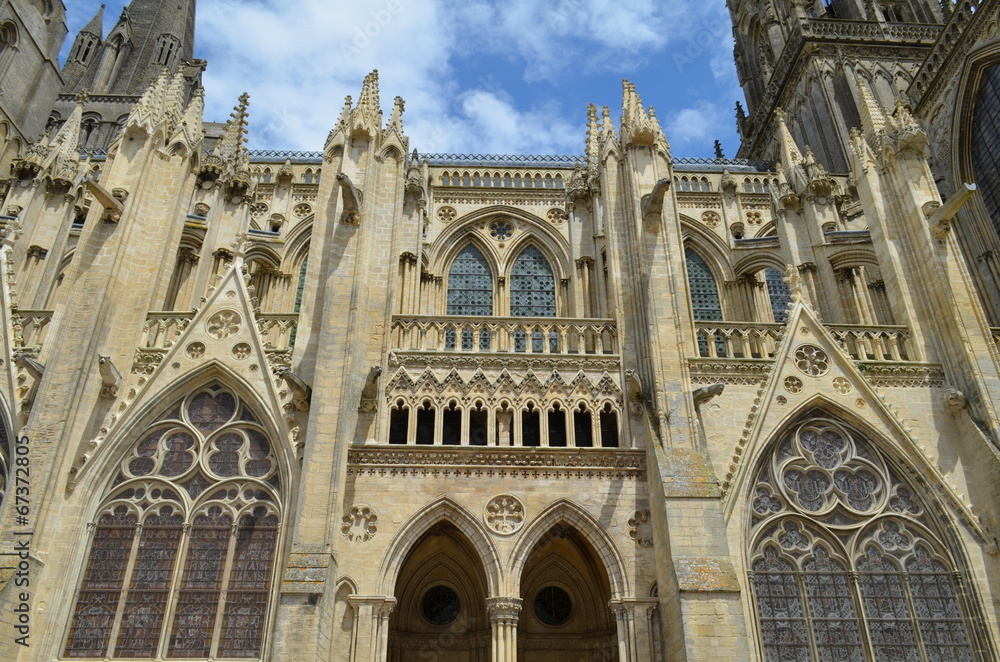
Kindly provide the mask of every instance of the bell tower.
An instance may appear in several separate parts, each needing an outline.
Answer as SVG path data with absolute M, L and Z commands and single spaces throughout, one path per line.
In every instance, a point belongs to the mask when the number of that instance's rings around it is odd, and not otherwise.
M 954 3 L 929 0 L 760 0 L 750 1 L 728 0 L 734 27 L 736 65 L 748 106 L 737 105 L 737 125 L 743 141 L 739 157 L 776 160 L 778 147 L 775 118 L 777 110 L 787 110 L 789 131 L 798 143 L 811 148 L 819 162 L 832 172 L 848 172 L 850 129 L 861 126 L 860 111 L 865 87 L 885 109 L 893 108 L 939 35 Z
M 176 2 L 161 2 L 157 0 L 133 0 L 124 10 L 107 36 L 103 34 L 104 6 L 78 35 L 63 70 L 65 84 L 50 118 L 50 127 L 59 126 L 72 111 L 76 95 L 86 91 L 92 98 L 84 114 L 81 146 L 90 149 L 106 149 L 118 133 L 130 110 L 150 84 L 166 69 L 172 74 L 181 73 L 185 80 L 185 99 L 190 100 L 194 90 L 200 88 L 204 62 L 194 59 L 196 0 L 180 0 Z

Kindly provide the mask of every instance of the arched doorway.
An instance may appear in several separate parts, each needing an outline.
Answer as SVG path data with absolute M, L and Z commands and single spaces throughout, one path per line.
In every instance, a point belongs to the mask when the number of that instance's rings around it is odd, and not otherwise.
M 576 662 L 581 659 L 614 662 L 618 660 L 616 624 L 608 605 L 611 598 L 610 580 L 598 554 L 579 531 L 567 524 L 558 524 L 538 541 L 528 558 L 521 577 L 520 592 L 523 602 L 518 628 L 518 660 L 525 662 Z
M 490 624 L 486 607 L 488 583 L 482 561 L 468 538 L 451 523 L 441 522 L 429 530 L 412 548 L 402 566 L 395 587 L 397 605 L 390 619 L 389 640 L 389 662 L 490 662 L 491 639 Z

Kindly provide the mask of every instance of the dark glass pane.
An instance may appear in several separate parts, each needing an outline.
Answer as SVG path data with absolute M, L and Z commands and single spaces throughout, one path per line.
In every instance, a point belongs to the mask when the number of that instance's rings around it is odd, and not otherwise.
M 754 586 L 766 658 L 770 662 L 812 662 L 808 630 L 796 574 L 791 564 L 779 557 L 775 550 L 770 548 L 765 551 L 765 557 L 754 565 Z
M 134 540 L 138 520 L 135 515 L 127 514 L 125 508 L 119 508 L 114 515 L 102 515 L 95 531 L 87 568 L 75 609 L 65 656 L 69 658 L 102 658 L 106 656 L 111 630 L 122 592 L 124 575 Z
M 460 410 L 447 409 L 443 411 L 442 430 L 442 445 L 459 445 L 461 441 L 461 436 L 462 414 Z
M 236 400 L 231 394 L 224 392 L 213 393 L 205 392 L 195 397 L 191 402 L 188 412 L 189 419 L 196 429 L 205 434 L 209 434 L 231 420 L 236 414 Z
M 699 255 L 689 248 L 685 248 L 687 271 L 693 312 L 695 321 L 715 321 L 722 320 L 721 306 L 717 287 L 714 276 L 706 263 Z
M 249 454 L 250 458 L 247 462 L 245 468 L 246 475 L 259 478 L 265 476 L 271 471 L 272 465 L 271 461 L 269 457 L 271 450 L 270 445 L 265 436 L 257 430 L 251 429 L 246 429 L 245 432 L 249 440 Z
M 197 516 L 192 524 L 189 546 L 173 624 L 169 656 L 179 658 L 204 658 L 210 655 L 222 584 L 222 580 L 231 534 L 232 519 L 215 507 L 210 514 Z
M 536 247 L 530 246 L 523 251 L 513 266 L 510 282 L 511 316 L 518 317 L 556 317 L 555 281 L 552 269 L 548 261 Z M 542 351 L 540 347 L 532 351 Z
M 976 103 L 977 113 L 974 121 L 972 147 L 974 168 L 976 175 L 976 181 L 982 194 L 985 205 L 996 232 L 1000 235 L 1000 66 L 993 66 L 985 73 Z
M 787 318 L 787 309 L 788 305 L 791 301 L 791 293 L 787 283 L 785 282 L 783 273 L 774 267 L 770 267 L 765 270 L 765 278 L 772 309 L 773 318 L 775 322 L 784 323 Z
M 218 652 L 219 658 L 257 658 L 260 654 L 266 620 L 271 578 L 277 538 L 278 518 L 272 515 L 265 515 L 263 509 L 258 509 L 254 515 L 242 517 L 237 537 L 232 574 L 230 578 Z
M 566 411 L 552 411 L 548 413 L 548 421 L 549 447 L 565 447 L 567 443 L 566 416 Z
M 825 549 L 821 547 L 816 549 L 815 558 L 805 563 L 804 581 L 817 653 L 820 660 L 863 662 L 864 658 L 860 636 L 860 624 L 856 612 L 847 573 L 841 564 L 831 559 Z
M 469 443 L 473 446 L 486 446 L 488 442 L 487 431 L 488 413 L 485 411 L 470 411 L 469 416 Z
M 610 412 L 601 412 L 600 416 L 601 434 L 601 443 L 602 447 L 619 447 L 618 417 L 616 412 L 612 411 Z
M 905 596 L 902 574 L 891 562 L 883 558 L 875 547 L 869 547 L 865 556 L 858 564 L 859 580 L 863 606 L 868 620 L 871 642 L 877 659 L 919 662 L 920 658 L 912 623 L 912 615 Z
M 469 245 L 461 251 L 452 264 L 448 279 L 448 293 L 447 314 L 467 316 L 491 316 L 493 312 L 493 275 L 485 258 L 475 246 Z
M 528 412 L 526 411 L 522 413 L 522 426 L 521 445 L 528 447 L 537 447 L 541 445 L 540 436 L 540 414 L 538 411 Z
M 433 626 L 444 626 L 450 624 L 456 619 L 460 610 L 460 601 L 454 590 L 445 586 L 437 586 L 427 591 L 421 602 L 421 609 L 424 616 Z
M 165 451 L 163 462 L 159 472 L 161 476 L 174 477 L 184 474 L 193 464 L 195 459 L 191 451 L 195 445 L 195 440 L 188 434 L 184 432 L 177 432 L 164 439 L 161 444 Z
M 572 612 L 572 601 L 569 595 L 564 589 L 554 586 L 542 588 L 535 598 L 534 609 L 536 616 L 543 624 L 554 627 L 565 624 L 570 619 Z
M 957 601 L 953 575 L 944 565 L 933 559 L 925 549 L 918 547 L 914 556 L 907 565 L 908 579 L 920 630 L 928 660 L 933 662 L 942 661 L 971 662 L 974 658 L 960 608 Z
M 137 556 L 115 651 L 115 657 L 146 658 L 155 658 L 170 590 L 173 571 L 182 532 L 183 518 L 180 514 L 173 514 L 165 511 L 162 515 L 153 514 L 144 520 Z
M 574 429 L 575 445 L 578 447 L 593 447 L 592 416 L 590 412 L 575 411 L 573 416 L 574 420 Z
M 408 440 L 409 410 L 405 409 L 392 409 L 390 416 L 389 444 L 406 444 Z
M 435 414 L 434 410 L 419 409 L 417 412 L 417 424 L 416 443 L 419 445 L 433 445 L 434 439 Z
M 216 439 L 212 445 L 219 451 L 209 456 L 209 468 L 217 475 L 223 477 L 233 477 L 239 475 L 239 451 L 243 447 L 245 440 L 242 435 L 235 433 L 228 433 Z

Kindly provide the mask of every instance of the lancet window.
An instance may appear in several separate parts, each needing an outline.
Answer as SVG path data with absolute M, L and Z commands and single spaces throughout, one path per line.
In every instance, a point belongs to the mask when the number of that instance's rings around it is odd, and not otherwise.
M 515 261 L 511 274 L 511 317 L 556 317 L 555 281 L 551 265 L 541 252 L 535 246 L 528 246 Z
M 86 568 L 77 595 L 65 651 L 65 658 L 150 659 L 259 659 L 262 655 L 281 518 L 279 468 L 266 433 L 255 414 L 238 396 L 215 384 L 188 396 L 155 421 L 126 455 L 93 523 Z
M 692 307 L 695 321 L 715 321 L 722 320 L 721 304 L 715 279 L 710 269 L 702 257 L 690 248 L 685 248 L 685 255 Z
M 493 275 L 489 265 L 480 250 L 472 245 L 468 245 L 461 251 L 452 264 L 448 280 L 447 314 L 467 316 L 493 316 Z
M 784 275 L 779 269 L 772 267 L 765 268 L 765 281 L 771 306 L 774 321 L 782 323 L 786 321 L 788 304 L 791 302 L 791 294 L 788 285 L 784 279 Z
M 972 151 L 974 168 L 986 208 L 996 233 L 1000 236 L 1000 178 L 991 175 L 1000 169 L 1000 66 L 992 66 L 984 74 L 976 105 L 977 111 L 973 129 Z
M 761 641 L 767 660 L 818 662 L 830 660 L 862 661 L 895 660 L 911 662 L 979 660 L 972 643 L 973 631 L 962 587 L 962 576 L 941 539 L 927 502 L 859 432 L 816 412 L 788 432 L 757 473 L 750 501 L 750 584 L 755 600 Z

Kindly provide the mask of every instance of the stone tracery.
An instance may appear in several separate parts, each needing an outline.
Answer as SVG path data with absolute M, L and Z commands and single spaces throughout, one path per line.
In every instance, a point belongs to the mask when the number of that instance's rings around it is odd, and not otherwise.
M 768 659 L 809 660 L 975 660 L 966 614 L 969 606 L 962 603 L 961 574 L 937 534 L 927 506 L 877 449 L 855 431 L 820 414 L 812 414 L 785 436 L 758 472 L 750 504 L 751 568 L 750 575 L 764 651 Z

